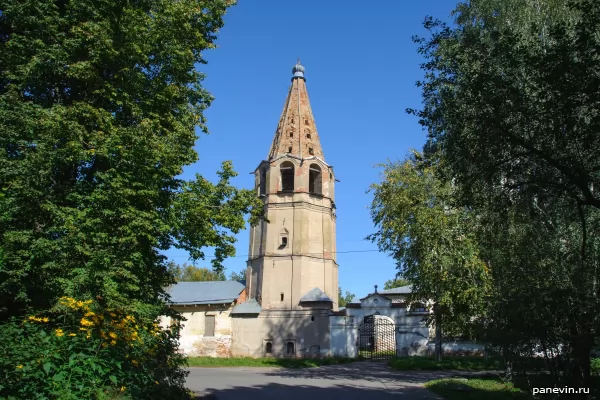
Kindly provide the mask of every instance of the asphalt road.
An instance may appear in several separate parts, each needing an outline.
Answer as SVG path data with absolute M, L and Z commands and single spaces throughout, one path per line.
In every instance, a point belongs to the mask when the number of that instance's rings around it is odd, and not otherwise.
M 399 372 L 390 370 L 384 363 L 372 362 L 358 362 L 350 364 L 300 369 L 266 368 L 190 368 L 190 373 L 187 379 L 187 387 L 197 393 L 197 399 L 238 400 L 249 400 L 253 399 L 268 400 L 313 400 L 326 399 L 359 400 L 372 399 L 436 400 L 440 398 L 422 387 L 423 383 L 429 380 L 452 375 L 451 373 L 429 372 Z

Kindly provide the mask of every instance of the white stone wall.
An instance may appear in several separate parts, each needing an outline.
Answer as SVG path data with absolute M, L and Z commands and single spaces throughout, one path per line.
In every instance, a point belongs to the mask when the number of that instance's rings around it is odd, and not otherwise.
M 225 305 L 206 305 L 176 306 L 177 311 L 179 311 L 186 320 L 182 324 L 182 328 L 179 343 L 180 351 L 189 356 L 228 357 L 231 355 L 232 335 L 232 325 L 230 315 L 233 304 Z M 214 336 L 205 336 L 205 317 L 212 314 L 215 318 Z M 164 317 L 161 320 L 161 325 L 165 327 L 171 323 L 170 318 Z

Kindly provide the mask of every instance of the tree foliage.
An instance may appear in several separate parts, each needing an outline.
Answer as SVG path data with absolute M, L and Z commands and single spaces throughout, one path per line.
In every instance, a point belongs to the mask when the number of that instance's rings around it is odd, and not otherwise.
M 485 296 L 489 287 L 488 268 L 479 257 L 477 243 L 471 228 L 474 224 L 472 215 L 465 210 L 454 205 L 454 189 L 451 184 L 438 178 L 436 174 L 437 164 L 428 162 L 415 150 L 407 159 L 401 162 L 390 162 L 384 166 L 382 183 L 371 185 L 374 197 L 371 207 L 371 216 L 378 230 L 368 237 L 383 251 L 392 255 L 402 276 L 412 284 L 412 290 L 416 297 L 411 301 L 433 300 L 437 328 L 443 328 L 446 334 L 466 333 L 473 317 L 483 314 Z
M 345 292 L 345 295 L 342 294 L 342 288 L 338 286 L 338 306 L 341 307 L 346 307 L 347 304 L 352 302 L 356 295 L 348 291 Z
M 236 189 L 229 181 L 236 175 L 230 162 L 225 162 L 215 184 L 200 176 L 190 182 L 178 178 L 184 167 L 198 160 L 194 146 L 198 130 L 207 132 L 203 113 L 213 98 L 200 84 L 204 76 L 195 67 L 204 63 L 203 52 L 215 47 L 214 42 L 230 0 L 142 0 L 131 2 L 100 0 L 28 0 L 19 2 L 0 0 L 0 241 L 3 255 L 0 267 L 0 323 L 12 317 L 56 309 L 59 297 L 68 296 L 79 301 L 94 300 L 94 312 L 115 308 L 148 324 L 166 311 L 164 288 L 174 281 L 161 252 L 174 246 L 188 251 L 194 260 L 204 258 L 203 247 L 215 248 L 214 270 L 221 271 L 223 259 L 234 254 L 234 234 L 245 227 L 245 215 L 251 212 L 251 223 L 258 221 L 263 207 L 252 191 Z M 181 359 L 170 353 L 174 347 L 166 343 L 162 345 L 173 372 L 181 365 Z M 142 398 L 165 397 L 149 385 Z M 182 380 L 164 380 L 183 394 Z
M 455 13 L 457 25 L 451 26 L 427 17 L 424 25 L 432 35 L 428 38 L 414 38 L 426 60 L 422 66 L 426 78 L 417 84 L 422 88 L 424 107 L 420 110 L 407 110 L 419 117 L 429 136 L 429 147 L 441 163 L 444 179 L 453 181 L 457 190 L 457 202 L 477 216 L 479 223 L 474 226 L 480 254 L 491 268 L 493 284 L 486 308 L 485 338 L 499 345 L 508 360 L 518 355 L 540 353 L 547 356 L 557 380 L 573 376 L 579 386 L 589 386 L 590 352 L 598 335 L 598 283 L 600 200 L 598 186 L 600 178 L 598 122 L 599 98 L 600 3 L 590 0 L 558 1 L 473 0 L 459 5 Z
M 387 290 L 395 288 L 400 287 L 406 286 L 410 284 L 410 282 L 402 278 L 397 277 L 391 280 L 387 280 L 384 285 L 384 290 Z
M 179 265 L 173 262 L 168 262 L 168 269 L 174 274 L 176 282 L 190 282 L 213 281 L 224 281 L 227 280 L 223 271 L 217 271 L 204 267 L 199 267 L 185 263 L 183 265 Z
M 245 281 L 246 279 L 246 267 L 238 272 L 232 271 L 229 278 L 230 281 Z

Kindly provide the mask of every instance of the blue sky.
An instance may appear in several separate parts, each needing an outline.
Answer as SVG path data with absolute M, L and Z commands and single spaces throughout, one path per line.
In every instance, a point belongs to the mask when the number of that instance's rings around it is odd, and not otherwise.
M 326 162 L 333 166 L 340 181 L 336 186 L 337 226 L 337 242 L 340 286 L 362 298 L 372 291 L 375 284 L 382 288 L 385 281 L 394 277 L 396 271 L 393 259 L 377 251 L 377 246 L 363 239 L 375 230 L 368 209 L 372 196 L 366 192 L 371 184 L 380 181 L 380 171 L 375 164 L 403 158 L 411 148 L 421 148 L 426 137 L 416 118 L 405 113 L 406 107 L 419 108 L 421 103 L 420 90 L 414 85 L 423 75 L 419 66 L 422 61 L 410 37 L 425 34 L 422 22 L 427 14 L 447 21 L 456 2 L 451 0 L 422 0 L 418 1 L 384 0 L 369 2 L 353 0 L 242 0 L 227 13 L 217 44 L 220 48 L 204 53 L 209 64 L 198 66 L 207 76 L 203 84 L 216 98 L 206 113 L 210 135 L 201 135 L 196 145 L 200 160 L 184 170 L 183 178 L 192 178 L 196 172 L 214 181 L 222 160 L 231 160 L 239 176 L 232 181 L 237 187 L 252 188 L 254 182 L 251 173 L 267 155 L 290 83 L 291 70 L 299 56 L 306 70 L 307 87 Z M 238 235 L 237 256 L 225 261 L 226 273 L 245 268 L 249 234 L 246 229 Z M 181 264 L 188 261 L 188 254 L 175 248 L 166 253 L 171 260 Z M 211 266 L 208 258 L 198 266 Z M 344 253 L 344 251 L 373 250 L 366 252 Z

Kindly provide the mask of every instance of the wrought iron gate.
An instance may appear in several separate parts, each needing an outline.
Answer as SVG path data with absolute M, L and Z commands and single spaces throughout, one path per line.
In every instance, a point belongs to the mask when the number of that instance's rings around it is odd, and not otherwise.
M 396 327 L 394 322 L 386 318 L 378 318 L 372 315 L 364 318 L 363 323 L 359 326 L 358 337 L 358 346 L 359 356 L 365 358 L 379 360 L 390 359 L 396 355 Z

